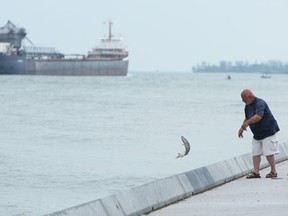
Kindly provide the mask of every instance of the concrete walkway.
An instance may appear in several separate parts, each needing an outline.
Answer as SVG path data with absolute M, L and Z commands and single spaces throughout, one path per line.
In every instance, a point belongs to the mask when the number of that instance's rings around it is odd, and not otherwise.
M 191 197 L 184 200 L 155 211 L 150 213 L 149 216 L 227 216 L 269 216 L 273 215 L 280 216 L 288 216 L 288 161 L 284 161 L 284 162 L 277 164 L 276 167 L 278 174 L 278 178 L 272 179 L 265 179 L 266 174 L 270 172 L 269 167 L 260 171 L 262 179 L 247 179 L 243 177 L 210 190 Z M 263 161 L 267 159 L 262 157 Z

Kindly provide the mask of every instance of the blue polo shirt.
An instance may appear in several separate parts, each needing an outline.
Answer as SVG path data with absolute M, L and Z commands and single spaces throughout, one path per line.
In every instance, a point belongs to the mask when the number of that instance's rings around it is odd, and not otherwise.
M 273 135 L 280 130 L 276 121 L 267 104 L 263 99 L 259 98 L 256 97 L 253 103 L 245 106 L 245 117 L 247 120 L 249 119 L 256 114 L 257 114 L 262 117 L 262 119 L 256 123 L 252 124 L 249 125 L 250 128 L 253 134 L 253 138 L 257 140 L 260 140 Z

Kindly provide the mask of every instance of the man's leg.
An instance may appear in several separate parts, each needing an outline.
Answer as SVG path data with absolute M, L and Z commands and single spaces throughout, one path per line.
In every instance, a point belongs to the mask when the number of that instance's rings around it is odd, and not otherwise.
M 263 154 L 262 145 L 262 140 L 255 140 L 253 137 L 252 142 L 252 156 L 253 156 L 252 160 L 253 158 L 254 173 L 259 174 L 260 169 L 261 155 Z
M 266 155 L 267 161 L 268 161 L 270 166 L 271 166 L 271 170 L 274 174 L 278 173 L 276 171 L 276 166 L 275 159 L 274 155 L 268 155 L 267 157 Z
M 254 158 L 253 159 L 254 171 L 256 174 L 259 174 L 260 166 L 261 159 L 261 155 L 256 155 L 252 157 Z

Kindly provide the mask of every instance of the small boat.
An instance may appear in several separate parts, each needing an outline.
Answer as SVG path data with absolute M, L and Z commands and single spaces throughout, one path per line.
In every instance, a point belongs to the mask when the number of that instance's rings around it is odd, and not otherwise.
M 262 73 L 261 78 L 272 78 L 270 77 L 272 76 L 267 73 L 263 74 Z

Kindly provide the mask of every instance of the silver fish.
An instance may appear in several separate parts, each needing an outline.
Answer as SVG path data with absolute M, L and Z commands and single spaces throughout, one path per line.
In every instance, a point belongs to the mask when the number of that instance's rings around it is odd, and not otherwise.
M 190 150 L 190 144 L 185 137 L 181 136 L 181 139 L 185 148 L 185 152 L 182 154 L 178 153 L 178 156 L 176 158 L 184 157 L 184 156 L 188 155 L 188 154 Z

